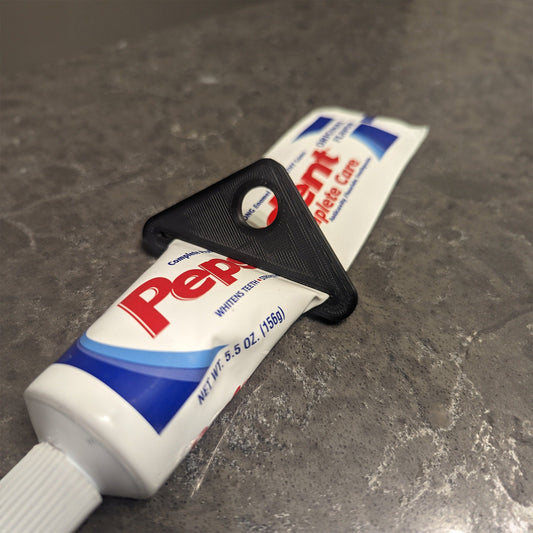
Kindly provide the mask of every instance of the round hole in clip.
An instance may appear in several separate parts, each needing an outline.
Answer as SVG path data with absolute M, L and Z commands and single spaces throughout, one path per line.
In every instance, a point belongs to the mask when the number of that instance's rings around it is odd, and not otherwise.
M 244 196 L 241 205 L 241 213 L 247 225 L 253 228 L 258 229 L 266 228 L 272 224 L 276 218 L 278 210 L 278 201 L 273 191 L 266 187 L 262 186 L 251 188 Z

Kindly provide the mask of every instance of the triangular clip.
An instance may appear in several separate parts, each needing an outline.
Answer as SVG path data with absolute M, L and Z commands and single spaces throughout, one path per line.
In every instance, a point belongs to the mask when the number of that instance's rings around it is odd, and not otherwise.
M 337 322 L 351 314 L 357 303 L 357 294 L 355 288 L 284 167 L 272 159 L 262 159 L 254 163 L 150 218 L 144 226 L 143 239 L 146 249 L 152 254 L 158 256 L 164 251 L 172 239 L 178 238 L 251 265 L 328 294 L 329 298 L 319 306 L 309 311 L 308 315 L 330 322 Z M 242 209 L 244 196 L 255 187 L 265 187 L 274 193 L 278 206 L 277 216 L 268 226 L 261 228 L 252 227 L 246 220 Z

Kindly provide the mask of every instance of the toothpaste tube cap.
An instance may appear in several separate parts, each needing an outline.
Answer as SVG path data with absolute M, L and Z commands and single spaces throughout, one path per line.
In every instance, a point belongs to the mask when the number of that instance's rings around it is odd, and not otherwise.
M 95 484 L 62 452 L 45 441 L 31 448 L 29 453 L 0 481 L 0 532 L 5 533 L 64 533 L 74 531 L 101 502 L 102 498 Z
M 148 252 L 159 256 L 174 238 L 178 238 L 251 265 L 328 294 L 330 298 L 308 313 L 312 316 L 328 322 L 337 322 L 347 317 L 357 305 L 357 292 L 342 265 L 318 225 L 289 175 L 282 165 L 271 159 L 262 159 L 254 163 L 150 218 L 143 228 L 143 241 Z M 265 188 L 273 192 L 277 205 L 277 212 L 274 219 L 265 227 L 258 228 L 250 225 L 243 214 L 243 201 L 247 194 L 255 188 Z

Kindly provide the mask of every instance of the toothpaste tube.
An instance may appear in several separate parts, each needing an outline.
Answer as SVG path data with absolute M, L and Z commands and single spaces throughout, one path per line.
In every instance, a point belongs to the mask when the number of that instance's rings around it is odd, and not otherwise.
M 58 361 L 43 372 L 26 390 L 25 399 L 39 443 L 0 483 L 0 531 L 37 531 L 39 526 L 61 532 L 75 529 L 101 500 L 100 494 L 144 499 L 154 494 L 294 321 L 327 299 L 328 295 L 254 267 L 179 240 L 173 240 L 158 260 L 76 341 Z M 411 126 L 392 119 L 369 117 L 359 113 L 335 108 L 315 110 L 295 125 L 264 155 L 284 165 L 343 266 L 347 269 L 361 248 L 402 171 L 427 134 L 427 128 Z M 276 215 L 276 199 L 269 190 L 257 190 L 243 205 L 243 216 L 252 226 L 266 226 Z M 53 471 L 47 488 L 36 489 L 34 478 Z M 56 507 L 70 510 L 65 514 L 45 510 Z

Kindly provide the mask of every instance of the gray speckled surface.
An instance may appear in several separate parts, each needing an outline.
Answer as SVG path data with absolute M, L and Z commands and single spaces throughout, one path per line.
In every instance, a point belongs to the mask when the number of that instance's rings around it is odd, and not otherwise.
M 258 158 L 292 123 L 317 105 L 337 105 L 431 126 L 430 135 L 401 178 L 382 216 L 349 273 L 360 293 L 360 307 L 347 321 L 333 328 L 304 318 L 295 324 L 155 497 L 145 502 L 108 498 L 80 530 L 84 533 L 106 531 L 388 531 L 439 532 L 533 531 L 533 232 L 531 50 L 532 6 L 527 1 L 412 1 L 394 2 L 274 2 L 255 5 L 95 53 L 1 80 L 0 311 L 0 476 L 6 473 L 35 442 L 22 399 L 23 390 L 152 262 L 140 249 L 140 230 L 147 216 Z

